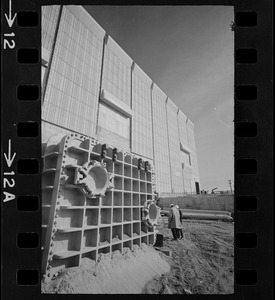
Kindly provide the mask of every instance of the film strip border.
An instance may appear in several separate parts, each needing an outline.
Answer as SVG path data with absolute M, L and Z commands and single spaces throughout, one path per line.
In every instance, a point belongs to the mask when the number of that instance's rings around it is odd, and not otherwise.
M 39 237 L 40 233 L 39 224 L 41 219 L 40 212 L 41 185 L 40 178 L 41 137 L 40 132 L 41 113 L 40 96 L 40 36 L 39 15 L 40 7 L 39 3 L 30 5 L 30 1 L 21 2 L 9 0 L 1 2 L 2 26 L 3 41 L 2 46 L 2 128 L 2 183 L 2 238 L 2 295 L 3 299 L 21 298 L 23 294 L 28 294 L 25 284 L 36 287 L 38 296 L 39 284 L 38 280 L 39 276 L 40 256 Z
M 270 62 L 267 58 L 271 58 L 272 53 L 269 35 L 265 29 L 267 24 L 262 11 L 268 8 L 260 7 L 254 2 L 243 8 L 236 8 L 234 29 L 235 33 L 235 188 L 236 192 L 235 203 L 235 290 L 237 294 L 250 299 L 261 298 L 268 291 L 272 290 L 268 278 L 272 278 L 272 272 L 270 264 L 271 257 L 264 259 L 262 254 L 270 251 L 272 236 L 272 231 L 268 224 L 272 222 L 271 208 L 272 170 L 271 153 L 272 145 L 269 133 L 273 118 L 267 108 L 272 105 L 268 99 L 272 99 L 270 82 L 271 74 Z
M 41 255 L 40 251 L 41 199 L 41 179 L 40 175 L 41 139 L 40 125 L 41 121 L 40 78 L 41 5 L 60 4 L 70 4 L 63 1 L 52 2 L 48 1 L 16 1 L 7 0 L 2 2 L 3 64 L 2 91 L 2 158 L 3 166 L 1 175 L 3 180 L 2 223 L 2 256 L 3 266 L 2 271 L 3 299 L 11 299 L 21 297 L 40 299 L 41 295 L 40 290 L 40 275 Z M 272 282 L 272 135 L 270 128 L 272 124 L 272 80 L 271 3 L 267 1 L 226 1 L 222 3 L 218 1 L 198 1 L 161 2 L 157 4 L 214 5 L 235 5 L 235 21 L 232 25 L 235 35 L 235 205 L 235 295 L 228 295 L 227 299 L 252 299 L 271 298 Z

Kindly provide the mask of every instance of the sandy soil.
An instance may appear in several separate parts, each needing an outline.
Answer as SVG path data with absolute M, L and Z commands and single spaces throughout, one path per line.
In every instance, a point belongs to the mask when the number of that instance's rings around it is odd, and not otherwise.
M 156 294 L 230 294 L 234 292 L 233 279 L 234 281 L 234 226 L 232 223 L 213 221 L 198 221 L 196 220 L 184 221 L 183 225 L 184 239 L 176 241 L 172 240 L 171 230 L 167 228 L 167 218 L 163 217 L 159 225 L 159 233 L 163 234 L 163 246 L 160 250 L 168 250 L 172 252 L 172 257 L 163 256 L 170 265 L 170 272 L 160 276 L 156 277 L 147 283 L 143 290 L 143 293 Z
M 123 248 L 122 254 L 119 250 L 113 252 L 112 255 L 101 253 L 97 263 L 88 258 L 84 258 L 80 267 L 74 267 L 66 269 L 60 272 L 56 278 L 49 282 L 42 282 L 42 293 L 75 294 L 81 293 L 82 294 L 141 294 L 143 288 L 147 282 L 156 276 L 169 272 L 170 268 L 169 264 L 163 260 L 157 251 L 142 242 L 141 247 L 134 245 L 132 252 L 129 248 Z
M 67 269 L 63 271 L 53 280 L 47 283 L 42 283 L 42 293 L 92 293 L 131 294 L 135 293 L 150 294 L 228 294 L 233 293 L 234 263 L 234 249 L 233 245 L 234 227 L 232 223 L 213 221 L 185 220 L 183 225 L 184 239 L 176 241 L 172 240 L 171 230 L 167 228 L 167 217 L 162 217 L 159 221 L 158 230 L 163 236 L 163 247 L 157 250 L 144 244 L 139 247 L 135 245 L 133 251 L 127 248 L 123 248 L 123 252 L 115 251 L 112 256 L 102 253 L 97 264 L 89 259 L 83 259 L 81 266 Z M 166 255 L 161 251 L 170 251 L 171 256 Z

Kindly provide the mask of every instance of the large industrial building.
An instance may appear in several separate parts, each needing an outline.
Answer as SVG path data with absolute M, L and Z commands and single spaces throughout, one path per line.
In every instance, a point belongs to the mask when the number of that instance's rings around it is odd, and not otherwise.
M 97 139 L 99 143 L 104 143 L 148 160 L 153 161 L 156 185 L 156 191 L 161 195 L 181 195 L 200 192 L 200 184 L 194 134 L 194 125 L 188 118 L 173 102 L 120 47 L 88 13 L 82 6 L 58 6 L 46 6 L 42 8 L 42 141 L 44 145 L 50 137 L 57 133 L 65 134 L 72 133 L 77 133 L 87 137 Z

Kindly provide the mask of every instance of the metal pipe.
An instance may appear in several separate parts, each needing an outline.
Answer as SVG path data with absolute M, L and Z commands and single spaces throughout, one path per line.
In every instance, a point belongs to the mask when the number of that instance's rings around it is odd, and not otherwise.
M 197 210 L 195 211 L 191 210 L 187 211 L 185 210 L 181 210 L 182 214 L 184 219 L 195 219 L 214 220 L 221 220 L 226 221 L 233 222 L 233 219 L 228 212 L 214 211 L 214 213 L 213 213 L 210 211 L 207 212 L 203 211 L 198 212 Z M 160 215 L 164 215 L 168 216 L 169 215 L 169 211 L 162 210 Z
M 231 216 L 231 213 L 227 211 L 223 211 L 211 210 L 202 210 L 188 209 L 184 209 L 180 211 L 185 212 L 189 213 L 189 212 L 194 213 L 198 213 L 205 214 L 203 213 L 217 214 L 221 214 Z
M 230 216 L 222 214 L 218 214 L 202 213 L 185 213 L 183 212 L 182 214 L 184 219 L 196 219 L 213 220 L 221 220 L 231 222 L 233 222 L 233 218 Z

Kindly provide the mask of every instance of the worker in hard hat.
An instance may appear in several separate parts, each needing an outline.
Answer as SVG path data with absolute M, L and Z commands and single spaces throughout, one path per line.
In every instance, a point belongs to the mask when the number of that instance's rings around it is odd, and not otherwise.
M 173 240 L 177 240 L 178 238 L 177 233 L 177 229 L 178 229 L 182 228 L 180 220 L 180 215 L 179 210 L 173 205 L 175 204 L 172 204 L 168 207 L 170 208 L 169 212 L 168 223 L 168 228 L 170 228 L 172 232 L 173 238 Z

